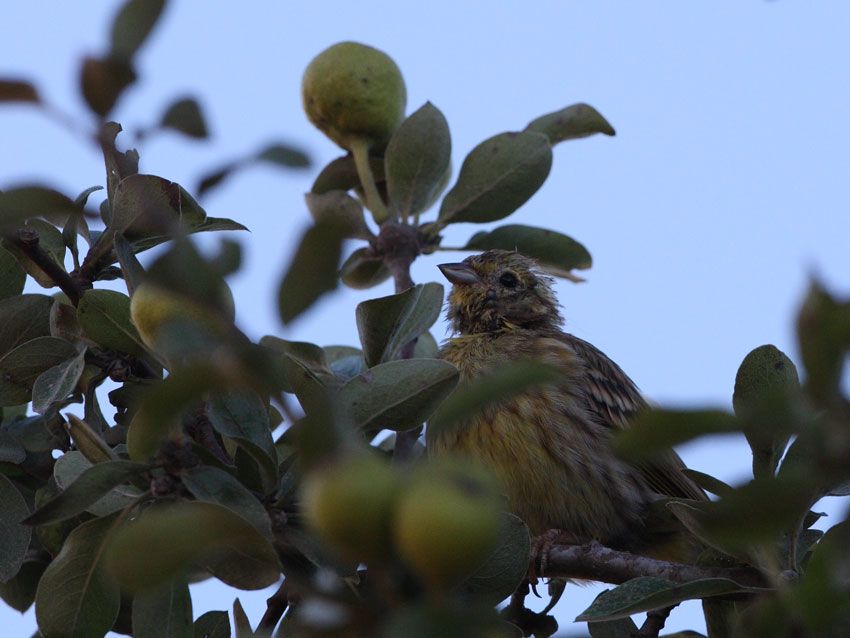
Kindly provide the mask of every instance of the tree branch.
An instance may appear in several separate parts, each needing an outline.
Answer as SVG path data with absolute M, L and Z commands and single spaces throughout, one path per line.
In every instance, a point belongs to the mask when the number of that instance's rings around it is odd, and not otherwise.
M 63 267 L 54 260 L 40 245 L 40 238 L 37 231 L 24 228 L 6 236 L 7 241 L 17 248 L 41 270 L 68 296 L 72 303 L 76 306 L 84 289 L 65 271 Z
M 267 599 L 267 608 L 257 627 L 257 633 L 260 635 L 271 635 L 277 625 L 289 606 L 289 594 L 286 580 L 284 580 L 277 591 L 273 595 Z
M 725 578 L 747 587 L 770 587 L 764 577 L 755 569 L 744 567 L 722 568 L 697 566 L 660 560 L 611 549 L 595 542 L 585 545 L 558 545 L 549 550 L 545 576 L 585 580 L 592 580 L 615 584 L 621 584 L 636 577 L 649 576 L 662 578 L 678 583 L 682 583 L 711 578 Z

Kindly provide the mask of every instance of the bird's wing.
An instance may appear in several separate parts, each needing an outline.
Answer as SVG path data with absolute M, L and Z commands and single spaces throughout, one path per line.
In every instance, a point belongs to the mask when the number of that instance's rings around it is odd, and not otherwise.
M 631 418 L 639 411 L 646 408 L 647 404 L 634 383 L 618 365 L 593 345 L 575 336 L 561 333 L 559 339 L 571 348 L 586 365 L 586 373 L 582 378 L 585 383 L 584 394 L 592 411 L 602 423 L 614 429 L 623 429 L 629 427 Z M 707 498 L 704 492 L 689 478 L 683 473 L 685 466 L 682 460 L 675 452 L 671 451 L 651 461 L 638 464 L 650 488 L 664 496 L 703 500 Z

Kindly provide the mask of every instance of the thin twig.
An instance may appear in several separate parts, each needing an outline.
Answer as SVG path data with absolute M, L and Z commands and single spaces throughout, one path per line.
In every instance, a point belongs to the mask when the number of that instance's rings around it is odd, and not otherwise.
M 663 629 L 667 619 L 676 605 L 675 605 L 647 612 L 647 616 L 637 635 L 638 638 L 658 638 L 660 631 Z
M 76 306 L 82 296 L 83 288 L 65 271 L 63 267 L 54 260 L 40 245 L 40 238 L 38 232 L 32 229 L 23 228 L 5 237 L 9 243 L 17 248 L 53 281 L 71 300 L 72 304 Z
M 277 625 L 289 606 L 290 605 L 289 596 L 286 579 L 284 580 L 276 592 L 267 599 L 267 608 L 257 627 L 257 633 L 260 635 L 271 635 Z

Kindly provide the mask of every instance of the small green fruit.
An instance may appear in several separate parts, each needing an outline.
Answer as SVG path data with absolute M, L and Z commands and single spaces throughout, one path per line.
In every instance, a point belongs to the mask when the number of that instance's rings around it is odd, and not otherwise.
M 163 334 L 163 328 L 170 322 L 187 322 L 209 331 L 211 337 L 221 333 L 220 323 L 222 318 L 232 323 L 235 316 L 235 307 L 232 294 L 226 285 L 222 286 L 216 306 L 222 310 L 224 317 L 217 317 L 207 308 L 202 306 L 193 300 L 151 282 L 144 282 L 136 288 L 131 299 L 130 309 L 131 319 L 145 344 L 156 351 L 160 351 L 162 345 L 160 341 Z
M 336 550 L 344 558 L 360 561 L 384 561 L 390 554 L 393 513 L 398 494 L 399 478 L 389 463 L 373 455 L 364 455 L 340 461 L 326 469 L 315 471 L 306 477 L 302 486 L 302 510 L 307 523 L 319 537 Z
M 406 87 L 399 68 L 389 56 L 373 47 L 353 42 L 341 42 L 328 48 L 311 61 L 304 73 L 302 83 L 303 106 L 310 121 L 338 145 L 350 151 L 352 139 L 365 139 L 369 148 L 382 149 L 403 120 L 406 103 Z
M 411 483 L 400 499 L 395 516 L 394 537 L 401 558 L 420 575 L 427 585 L 436 592 L 445 592 L 473 573 L 493 551 L 497 543 L 500 523 L 501 502 L 495 482 L 490 476 L 477 468 L 446 462 L 427 464 L 414 474 Z

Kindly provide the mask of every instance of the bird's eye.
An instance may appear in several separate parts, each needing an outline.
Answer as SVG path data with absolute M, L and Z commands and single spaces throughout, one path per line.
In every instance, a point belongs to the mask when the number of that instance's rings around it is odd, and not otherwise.
M 502 273 L 498 281 L 504 286 L 508 288 L 514 288 L 517 286 L 518 282 L 517 276 L 513 273 L 509 271 L 505 271 L 507 272 Z

